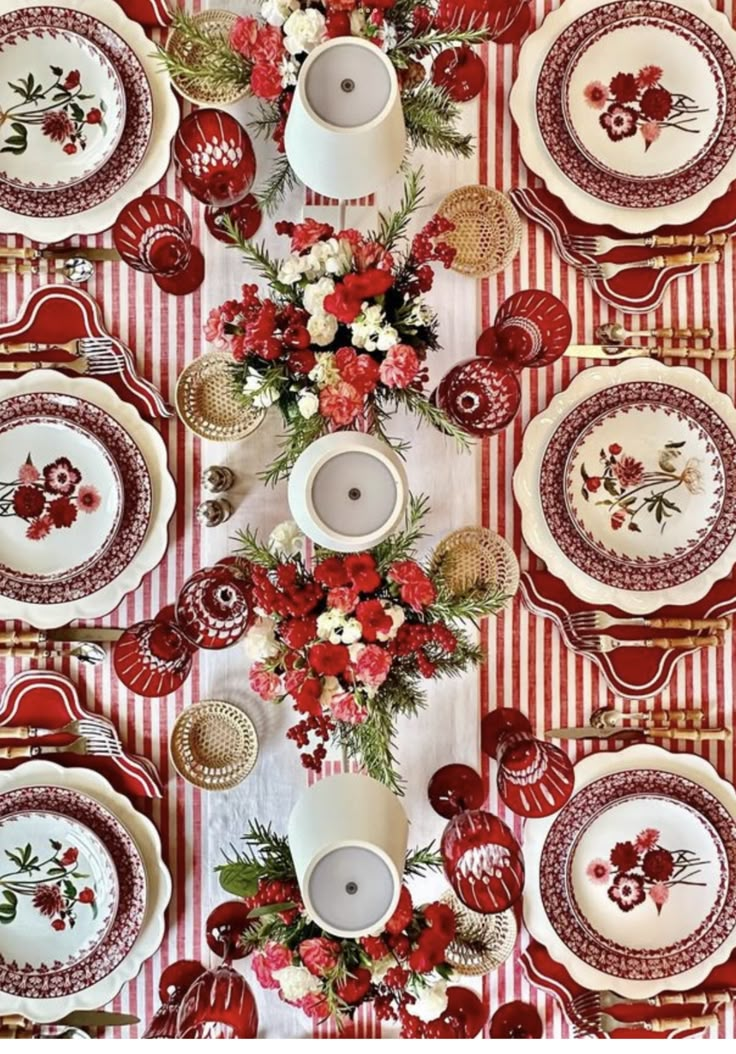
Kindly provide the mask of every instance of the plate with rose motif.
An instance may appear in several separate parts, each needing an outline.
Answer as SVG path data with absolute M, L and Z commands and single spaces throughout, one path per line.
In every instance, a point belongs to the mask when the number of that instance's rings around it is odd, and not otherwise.
M 729 398 L 716 390 L 706 376 L 690 368 L 670 367 L 645 359 L 635 359 L 616 366 L 585 370 L 530 423 L 524 437 L 522 458 L 514 477 L 514 491 L 522 512 L 522 532 L 527 543 L 582 601 L 614 605 L 628 612 L 645 613 L 666 604 L 689 604 L 703 597 L 715 582 L 729 574 L 736 559 L 736 409 Z
M 0 498 L 0 595 L 15 600 L 52 603 L 83 598 L 108 584 L 132 561 L 142 544 L 151 518 L 152 486 L 146 462 L 136 443 L 112 415 L 85 399 L 45 391 L 0 398 Z
M 157 949 L 164 933 L 164 913 L 171 891 L 170 877 L 162 861 L 160 840 L 152 823 L 140 813 L 97 772 L 32 760 L 14 770 L 0 773 L 0 943 L 0 1014 L 19 1013 L 38 1023 L 55 1021 L 73 1010 L 93 1009 L 108 1003 Z
M 727 19 L 706 0 L 597 0 L 567 0 L 524 45 L 511 100 L 512 112 L 520 128 L 522 156 L 574 213 L 585 221 L 611 224 L 626 231 L 646 231 L 664 223 L 691 222 L 727 189 L 736 174 L 736 34 Z
M 98 172 L 111 159 L 124 130 L 126 107 L 123 84 L 114 64 L 103 50 L 80 34 L 44 26 L 35 26 L 30 34 L 21 36 L 13 32 L 0 37 L 0 106 L 4 119 L 0 135 L 0 182 L 37 191 L 49 192 L 76 185 Z
M 524 919 L 532 935 L 545 944 L 553 957 L 562 949 L 566 966 L 578 984 L 596 990 L 610 988 L 625 997 L 644 998 L 666 989 L 681 990 L 699 985 L 717 964 L 726 960 L 736 945 L 736 793 L 705 760 L 689 755 L 672 755 L 658 747 L 637 746 L 618 753 L 601 753 L 585 759 L 575 767 L 575 791 L 560 813 L 546 821 L 531 821 L 525 830 L 524 851 L 531 882 L 524 900 Z

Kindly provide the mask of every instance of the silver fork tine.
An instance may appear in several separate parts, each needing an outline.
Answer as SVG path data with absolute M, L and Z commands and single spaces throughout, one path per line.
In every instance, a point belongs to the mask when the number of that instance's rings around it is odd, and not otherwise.
M 85 354 L 94 354 L 107 351 L 114 351 L 113 340 L 108 337 L 83 337 L 78 340 L 79 350 Z
M 118 738 L 114 728 L 102 720 L 96 720 L 93 718 L 77 720 L 75 726 L 77 732 L 82 735 L 91 736 L 102 736 L 105 738 L 116 740 Z
M 570 613 L 562 620 L 574 630 L 578 630 L 586 627 L 591 628 L 597 628 L 599 625 L 599 613 L 592 611 Z

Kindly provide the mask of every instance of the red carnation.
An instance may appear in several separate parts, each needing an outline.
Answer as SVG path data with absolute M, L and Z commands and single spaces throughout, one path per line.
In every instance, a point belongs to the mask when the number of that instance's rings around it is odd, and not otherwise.
M 44 509 L 45 501 L 44 497 L 41 491 L 32 486 L 21 486 L 16 489 L 13 495 L 13 505 L 16 515 L 25 519 L 30 519 L 40 515 Z
M 280 636 L 291 650 L 299 651 L 316 638 L 316 619 L 311 617 L 288 619 L 279 628 Z
M 614 867 L 621 872 L 627 872 L 636 867 L 638 863 L 638 853 L 633 843 L 629 841 L 617 843 L 610 854 L 610 860 Z
M 349 580 L 349 575 L 346 567 L 346 563 L 342 558 L 336 557 L 329 557 L 316 565 L 313 572 L 313 576 L 317 581 L 330 588 L 343 586 L 348 584 Z
M 336 11 L 329 11 L 326 17 L 325 31 L 328 39 L 351 35 L 350 15 L 345 11 L 334 10 Z
M 258 63 L 279 64 L 284 53 L 284 48 L 282 31 L 276 26 L 266 25 L 259 28 L 253 50 L 253 59 Z
M 393 284 L 393 276 L 390 272 L 377 268 L 371 268 L 359 274 L 352 273 L 346 274 L 343 280 L 344 287 L 351 298 L 362 301 L 377 297 L 386 293 Z
M 310 248 L 317 242 L 331 238 L 334 233 L 334 229 L 331 225 L 319 222 L 311 218 L 308 218 L 301 223 L 294 225 L 291 234 L 291 252 L 300 253 Z
M 632 74 L 619 72 L 611 81 L 609 86 L 612 94 L 617 101 L 621 103 L 626 103 L 634 101 L 637 97 L 638 93 L 638 89 L 636 77 Z
M 308 349 L 311 342 L 311 337 L 307 328 L 303 325 L 299 323 L 294 323 L 286 326 L 283 332 L 282 339 L 283 344 L 288 347 L 303 350 Z M 313 363 L 317 361 L 312 353 Z
M 301 941 L 298 947 L 298 953 L 304 965 L 313 976 L 322 977 L 337 966 L 342 946 L 336 941 L 323 937 L 317 937 Z
M 444 961 L 446 945 L 432 933 L 432 929 L 426 929 L 421 933 L 417 943 L 417 947 L 412 951 L 409 957 L 409 965 L 411 969 L 419 973 L 425 973 L 429 972 Z
M 359 597 L 358 593 L 350 587 L 344 586 L 342 587 L 335 587 L 328 592 L 327 601 L 328 608 L 339 610 L 342 614 L 350 614 L 355 610 Z
M 388 933 L 393 935 L 397 935 L 401 933 L 409 926 L 412 921 L 414 912 L 411 894 L 406 886 L 402 886 L 400 895 L 396 909 L 386 924 L 385 928 Z
M 64 867 L 68 867 L 76 862 L 78 858 L 78 849 L 74 848 L 67 848 L 59 860 L 60 865 Z
M 322 712 L 320 700 L 322 692 L 322 685 L 319 679 L 311 677 L 307 677 L 303 681 L 300 688 L 292 693 L 295 703 L 295 708 L 300 712 L 309 714 L 313 716 L 320 716 Z
M 666 882 L 671 876 L 674 870 L 674 861 L 672 855 L 668 850 L 662 849 L 654 849 L 647 852 L 644 857 L 642 865 L 642 869 L 645 875 L 652 880 L 658 882 Z
M 254 95 L 261 99 L 274 100 L 282 93 L 282 78 L 278 67 L 270 63 L 258 62 L 252 69 L 250 77 L 250 87 Z
M 324 298 L 323 305 L 324 311 L 334 316 L 341 322 L 345 324 L 351 324 L 361 312 L 362 303 L 360 299 L 355 296 L 351 296 L 343 283 L 338 283 L 334 291 Z
M 373 392 L 379 379 L 379 364 L 368 354 L 359 354 L 351 347 L 343 347 L 336 352 L 335 363 L 342 379 L 353 387 L 362 395 L 367 395 Z
M 371 986 L 371 975 L 370 971 L 362 967 L 358 967 L 345 980 L 337 984 L 336 988 L 337 994 L 346 1004 L 353 1005 L 358 1003 L 364 998 Z
M 436 590 L 431 580 L 421 567 L 413 561 L 408 560 L 398 562 L 392 565 L 387 575 L 390 579 L 400 585 L 399 593 L 402 600 L 416 611 L 421 612 L 436 599 Z
M 438 940 L 442 938 L 447 946 L 454 938 L 456 931 L 456 916 L 452 909 L 449 905 L 438 902 L 434 902 L 426 906 L 424 910 L 424 916 Z
M 58 528 L 70 528 L 77 518 L 77 507 L 66 497 L 60 497 L 51 502 L 48 508 L 48 512 L 54 524 Z
M 308 655 L 310 665 L 315 672 L 323 676 L 337 676 L 344 673 L 349 663 L 349 653 L 347 647 L 341 644 L 332 644 L 328 642 L 322 642 L 312 646 L 309 650 Z
M 641 112 L 644 116 L 652 120 L 659 121 L 664 121 L 670 112 L 672 105 L 672 97 L 669 91 L 660 86 L 648 88 L 644 92 L 639 103 Z
M 386 613 L 380 600 L 375 599 L 359 602 L 356 611 L 356 616 L 361 625 L 363 639 L 370 642 L 376 641 L 379 634 L 386 634 L 390 632 L 392 625 L 392 620 Z
M 345 570 L 349 580 L 353 587 L 360 592 L 367 593 L 375 592 L 381 586 L 381 579 L 377 571 L 374 557 L 369 553 L 361 553 L 347 556 L 344 561 Z
M 289 352 L 287 359 L 287 367 L 294 373 L 306 375 L 313 369 L 316 364 L 316 357 L 314 353 L 308 350 L 299 349 Z
M 81 77 L 79 70 L 72 70 L 67 75 L 62 85 L 67 91 L 71 91 L 80 85 Z

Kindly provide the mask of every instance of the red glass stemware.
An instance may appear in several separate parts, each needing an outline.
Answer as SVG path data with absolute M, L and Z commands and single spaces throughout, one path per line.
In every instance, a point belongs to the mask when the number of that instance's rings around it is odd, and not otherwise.
M 171 1039 L 177 1037 L 177 1020 L 180 1003 L 189 988 L 204 971 L 202 964 L 192 960 L 179 960 L 166 967 L 161 975 L 158 992 L 161 1005 L 155 1013 L 142 1038 L 147 1039 Z
M 479 809 L 483 804 L 486 797 L 485 785 L 481 776 L 469 766 L 461 764 L 449 764 L 438 769 L 431 778 L 428 787 L 428 798 L 435 811 L 445 819 L 450 819 L 466 809 Z
M 193 648 L 178 627 L 171 622 L 161 618 L 145 620 L 130 626 L 116 643 L 113 652 L 113 662 L 116 675 L 127 688 L 139 695 L 150 698 L 164 696 L 179 689 L 191 672 Z
M 253 620 L 250 582 L 238 564 L 220 564 L 197 571 L 184 583 L 177 600 L 175 612 L 177 625 L 192 644 L 205 649 L 222 649 L 230 646 L 242 638 Z
M 459 47 L 446 49 L 439 53 L 432 63 L 432 82 L 443 88 L 455 102 L 467 102 L 478 96 L 482 90 L 486 79 L 485 65 L 481 57 L 469 46 L 465 45 Z
M 527 818 L 541 818 L 555 813 L 569 800 L 574 788 L 574 769 L 571 761 L 565 752 L 555 745 L 536 738 L 532 733 L 528 718 L 511 708 L 500 708 L 484 717 L 481 727 L 481 743 L 483 751 L 498 761 L 497 786 L 502 800 L 514 812 Z
M 475 992 L 462 986 L 450 986 L 447 990 L 448 1004 L 441 1018 L 452 1026 L 459 1037 L 466 1039 L 471 1039 L 478 1035 L 484 1027 L 488 1019 L 488 1012 L 482 1001 Z
M 208 208 L 205 212 L 205 223 L 210 233 L 213 237 L 222 242 L 232 244 L 233 239 L 229 231 L 224 224 L 224 219 L 229 218 L 243 240 L 249 240 L 253 238 L 261 226 L 263 215 L 254 195 L 248 194 L 242 201 L 232 206 L 221 208 Z
M 492 41 L 499 44 L 518 42 L 527 31 L 530 24 L 530 16 L 528 0 L 440 0 L 436 16 L 436 23 L 441 28 L 459 27 L 465 29 L 475 28 L 479 26 L 486 28 Z
M 496 914 L 514 905 L 520 897 L 524 887 L 524 866 L 520 846 L 510 829 L 500 819 L 485 811 L 477 809 L 462 812 L 448 824 L 443 834 L 440 847 L 446 876 L 460 900 L 469 908 L 483 914 Z
M 544 1031 L 542 1020 L 536 1008 L 530 1004 L 520 1001 L 514 1001 L 503 1005 L 496 1010 L 491 1020 L 490 1031 L 490 1038 L 499 1039 L 539 1039 L 543 1037 Z
M 256 174 L 256 160 L 250 138 L 240 122 L 226 112 L 209 107 L 194 111 L 182 121 L 174 141 L 173 151 L 176 168 L 186 187 L 199 202 L 219 209 L 240 203 L 251 188 Z
M 192 243 L 192 227 L 188 216 L 178 203 L 161 195 L 145 194 L 126 205 L 115 222 L 112 233 L 115 246 L 125 263 L 135 270 L 151 274 L 161 289 L 175 295 L 186 295 L 200 286 L 204 277 L 204 260 L 202 254 Z
M 453 367 L 440 382 L 435 394 L 435 402 L 453 421 L 470 434 L 483 438 L 494 434 L 505 428 L 518 412 L 521 400 L 521 389 L 515 373 L 490 359 L 477 357 L 460 363 Z
M 572 324 L 569 312 L 563 303 L 555 296 L 543 290 L 530 289 L 513 294 L 503 302 L 496 315 L 494 323 L 496 346 L 492 356 L 494 360 L 517 370 L 527 367 L 539 368 L 551 364 L 561 357 L 569 345 L 572 334 Z

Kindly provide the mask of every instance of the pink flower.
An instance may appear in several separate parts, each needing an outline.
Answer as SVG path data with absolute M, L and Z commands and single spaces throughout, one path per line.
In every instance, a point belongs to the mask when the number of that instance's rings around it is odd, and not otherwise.
M 622 873 L 616 876 L 608 891 L 609 898 L 624 912 L 628 912 L 645 901 L 646 897 L 643 880 L 639 875 Z
M 657 882 L 648 889 L 648 895 L 656 906 L 659 915 L 663 906 L 669 898 L 669 887 L 663 882 Z
M 318 242 L 332 237 L 334 229 L 331 225 L 320 222 L 311 218 L 307 218 L 301 223 L 295 224 L 290 232 L 291 236 L 291 251 L 297 253 L 301 253 L 309 249 Z
M 274 673 L 266 669 L 262 663 L 254 663 L 251 667 L 249 673 L 249 682 L 250 686 L 263 701 L 271 702 L 278 698 L 281 691 L 281 682 L 279 677 Z
M 648 65 L 641 68 L 636 76 L 636 83 L 639 88 L 643 88 L 652 87 L 659 82 L 663 74 L 662 68 L 655 65 Z
M 252 69 L 250 81 L 251 90 L 256 97 L 269 100 L 277 100 L 283 89 L 281 74 L 278 67 L 274 63 L 259 62 Z
M 26 460 L 21 466 L 18 472 L 18 479 L 21 484 L 28 485 L 40 480 L 40 473 L 36 467 L 32 462 L 29 454 Z
M 400 585 L 399 593 L 402 601 L 410 606 L 416 611 L 421 612 L 424 608 L 433 603 L 436 598 L 436 590 L 430 578 L 416 562 L 409 560 L 397 562 L 390 567 L 388 573 L 389 578 Z
M 328 591 L 327 600 L 327 604 L 329 608 L 339 611 L 343 614 L 349 614 L 354 611 L 359 599 L 358 593 L 350 587 L 336 587 Z
M 599 81 L 593 81 L 588 84 L 584 90 L 583 94 L 588 105 L 595 109 L 602 109 L 605 105 L 608 99 L 608 89 L 606 85 Z
M 256 41 L 253 47 L 253 56 L 257 63 L 263 63 L 277 65 L 283 56 L 284 50 L 282 31 L 275 26 L 267 25 L 259 29 Z
M 380 365 L 379 374 L 381 380 L 387 387 L 403 389 L 410 385 L 419 370 L 419 361 L 415 351 L 411 346 L 404 344 L 396 344 L 388 351 L 384 360 Z
M 651 828 L 644 828 L 636 838 L 634 844 L 640 854 L 656 847 L 659 841 L 660 833 L 657 829 Z
M 32 521 L 29 525 L 26 531 L 26 537 L 30 540 L 41 540 L 49 534 L 54 525 L 52 519 L 48 514 Z
M 616 142 L 636 134 L 638 117 L 637 111 L 630 107 L 618 104 L 614 104 L 604 113 L 599 118 L 600 123 L 611 140 Z
M 324 388 L 320 393 L 319 404 L 320 413 L 339 426 L 348 426 L 359 416 L 363 409 L 364 399 L 352 385 L 344 382 L 340 382 L 336 385 Z
M 387 678 L 392 662 L 390 654 L 383 648 L 378 645 L 370 644 L 363 648 L 354 666 L 355 674 L 358 680 L 370 688 L 379 688 Z
M 602 859 L 594 859 L 588 865 L 586 869 L 586 874 L 591 881 L 597 884 L 606 884 L 610 878 L 611 872 L 611 865 L 606 861 Z
M 251 964 L 256 977 L 262 987 L 269 989 L 278 989 L 279 985 L 272 975 L 276 971 L 292 965 L 292 953 L 285 945 L 274 942 L 269 942 L 251 958 Z
M 71 495 L 76 487 L 81 481 L 81 472 L 72 465 L 67 457 L 59 457 L 53 462 L 45 466 L 43 471 L 45 488 L 48 492 L 65 496 Z
M 336 941 L 323 937 L 317 937 L 301 941 L 298 947 L 298 954 L 304 965 L 314 976 L 321 977 L 337 966 L 342 946 Z
M 259 24 L 255 18 L 249 17 L 239 17 L 231 29 L 229 40 L 231 47 L 246 58 L 253 58 L 255 45 L 258 38 Z
M 645 142 L 645 151 L 648 150 L 652 143 L 658 139 L 661 133 L 660 125 L 654 121 L 649 121 L 640 125 L 640 131 Z
M 80 511 L 88 514 L 92 513 L 98 509 L 101 503 L 101 496 L 95 487 L 86 485 L 80 487 L 77 494 L 77 503 Z
M 617 510 L 611 517 L 611 526 L 613 530 L 619 530 L 623 525 L 626 519 L 626 513 L 621 510 Z
M 625 455 L 613 466 L 613 470 L 616 477 L 621 486 L 625 489 L 636 486 L 643 481 L 644 473 L 644 468 L 641 462 L 629 455 Z
M 223 349 L 228 346 L 228 341 L 225 326 L 231 319 L 223 307 L 215 307 L 210 312 L 205 323 L 203 328 L 205 339 L 219 348 Z
M 326 1020 L 331 1014 L 326 998 L 320 991 L 309 993 L 296 1004 L 303 1013 L 313 1020 L 318 1021 Z
M 331 714 L 334 719 L 348 724 L 355 725 L 361 724 L 367 719 L 367 711 L 356 703 L 354 696 L 351 693 L 345 692 L 336 695 L 331 698 L 329 706 Z

